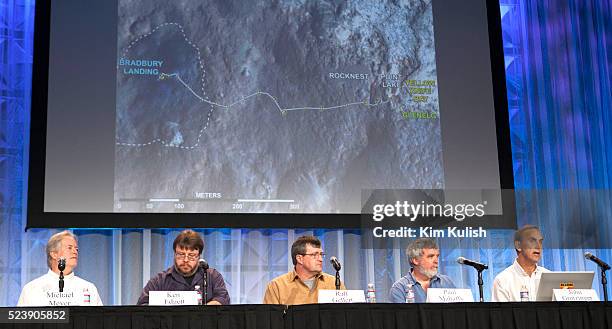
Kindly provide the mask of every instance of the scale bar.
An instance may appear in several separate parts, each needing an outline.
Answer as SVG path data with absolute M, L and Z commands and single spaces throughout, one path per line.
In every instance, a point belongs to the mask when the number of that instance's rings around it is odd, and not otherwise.
M 249 203 L 292 203 L 296 202 L 294 200 L 282 199 L 239 199 L 236 201 L 240 202 Z
M 150 201 L 148 202 L 178 202 L 181 200 L 177 198 L 176 199 L 166 198 L 152 198 L 148 200 Z

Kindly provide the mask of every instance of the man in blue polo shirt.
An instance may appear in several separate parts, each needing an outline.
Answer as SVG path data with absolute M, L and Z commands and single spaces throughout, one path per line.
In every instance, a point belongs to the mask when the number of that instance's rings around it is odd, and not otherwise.
M 422 303 L 426 302 L 427 292 L 427 288 L 456 288 L 450 277 L 438 273 L 438 262 L 440 254 L 439 248 L 437 244 L 434 240 L 427 238 L 420 238 L 411 242 L 406 249 L 406 254 L 411 265 L 411 269 L 409 273 L 394 283 L 390 291 L 390 301 L 394 303 L 403 303 L 407 302 L 407 291 L 409 296 L 411 290 L 414 297 L 414 302 L 418 303 Z

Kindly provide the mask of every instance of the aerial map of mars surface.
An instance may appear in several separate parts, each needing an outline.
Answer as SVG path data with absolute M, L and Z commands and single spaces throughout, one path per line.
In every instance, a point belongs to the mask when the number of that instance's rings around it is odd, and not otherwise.
M 187 0 L 165 1 L 119 0 L 117 52 L 115 174 L 114 195 L 116 212 L 360 213 L 362 189 L 393 188 L 439 189 L 444 187 L 444 177 L 431 0 L 378 1 L 216 0 Z

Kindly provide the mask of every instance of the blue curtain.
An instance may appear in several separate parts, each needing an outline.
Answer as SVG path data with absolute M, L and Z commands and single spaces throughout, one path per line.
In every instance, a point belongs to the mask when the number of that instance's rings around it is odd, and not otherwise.
M 611 14 L 612 0 L 570 0 L 566 1 L 526 0 L 501 0 L 501 7 L 515 185 L 522 191 L 557 189 L 609 191 L 612 184 L 612 134 L 610 77 L 612 19 Z M 34 230 L 24 233 L 23 196 L 27 170 L 34 0 L 5 0 L 0 5 L 0 245 L 7 255 L 0 258 L 0 306 L 15 305 L 22 285 L 47 271 L 43 247 L 54 230 Z M 257 303 L 261 301 L 266 282 L 292 267 L 288 252 L 293 239 L 302 234 L 314 234 L 322 240 L 327 253 L 336 255 L 344 262 L 343 279 L 350 289 L 364 289 L 369 281 L 375 283 L 379 300 L 386 301 L 390 285 L 409 269 L 400 244 L 386 250 L 363 250 L 358 232 L 347 230 L 284 230 L 202 229 L 206 244 L 205 258 L 225 276 L 233 303 Z M 97 284 L 105 304 L 135 304 L 146 279 L 172 264 L 172 242 L 179 230 L 76 230 L 82 250 L 77 274 Z M 485 299 L 490 300 L 489 288 L 495 275 L 509 265 L 515 257 L 509 232 L 499 231 L 482 240 L 446 241 L 442 243 L 441 271 L 452 276 L 458 285 L 471 288 L 477 294 L 475 273 L 453 261 L 460 255 L 488 263 L 490 268 L 485 274 Z M 562 210 L 565 205 L 538 197 L 518 197 L 519 224 L 538 223 L 549 241 L 558 239 L 559 226 L 563 226 Z M 553 270 L 597 270 L 594 264 L 584 261 L 581 247 L 571 249 L 549 249 L 544 252 L 542 265 Z M 605 199 L 596 204 L 600 219 L 592 232 L 611 232 L 612 205 Z M 605 259 L 612 260 L 612 249 L 591 250 Z M 602 296 L 596 277 L 595 287 Z M 324 270 L 332 272 L 327 263 Z
M 606 249 L 593 250 L 605 259 L 612 259 L 609 243 L 612 239 L 612 201 L 610 194 L 612 183 L 612 102 L 611 91 L 612 1 L 573 1 L 524 0 L 520 1 L 502 1 L 503 24 L 508 96 L 515 185 L 518 191 L 517 203 L 519 225 L 530 223 L 540 225 L 550 245 L 557 247 L 544 253 L 543 263 L 547 268 L 557 270 L 598 270 L 594 265 L 584 262 L 582 247 L 592 245 L 591 237 L 596 236 Z M 576 230 L 583 241 L 568 243 L 573 249 L 560 249 Z M 501 257 L 508 260 L 513 252 L 507 250 Z M 601 280 L 598 272 L 594 286 Z

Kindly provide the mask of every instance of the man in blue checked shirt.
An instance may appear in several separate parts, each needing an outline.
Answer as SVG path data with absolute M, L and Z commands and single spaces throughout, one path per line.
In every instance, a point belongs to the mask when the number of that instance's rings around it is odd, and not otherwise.
M 411 269 L 409 273 L 394 283 L 390 291 L 390 301 L 394 303 L 400 303 L 413 302 L 410 294 L 414 295 L 414 302 L 418 303 L 422 303 L 426 302 L 427 292 L 427 288 L 456 288 L 450 277 L 438 273 L 438 262 L 440 254 L 439 248 L 435 240 L 427 238 L 420 238 L 411 242 L 406 249 L 406 254 L 411 265 Z

